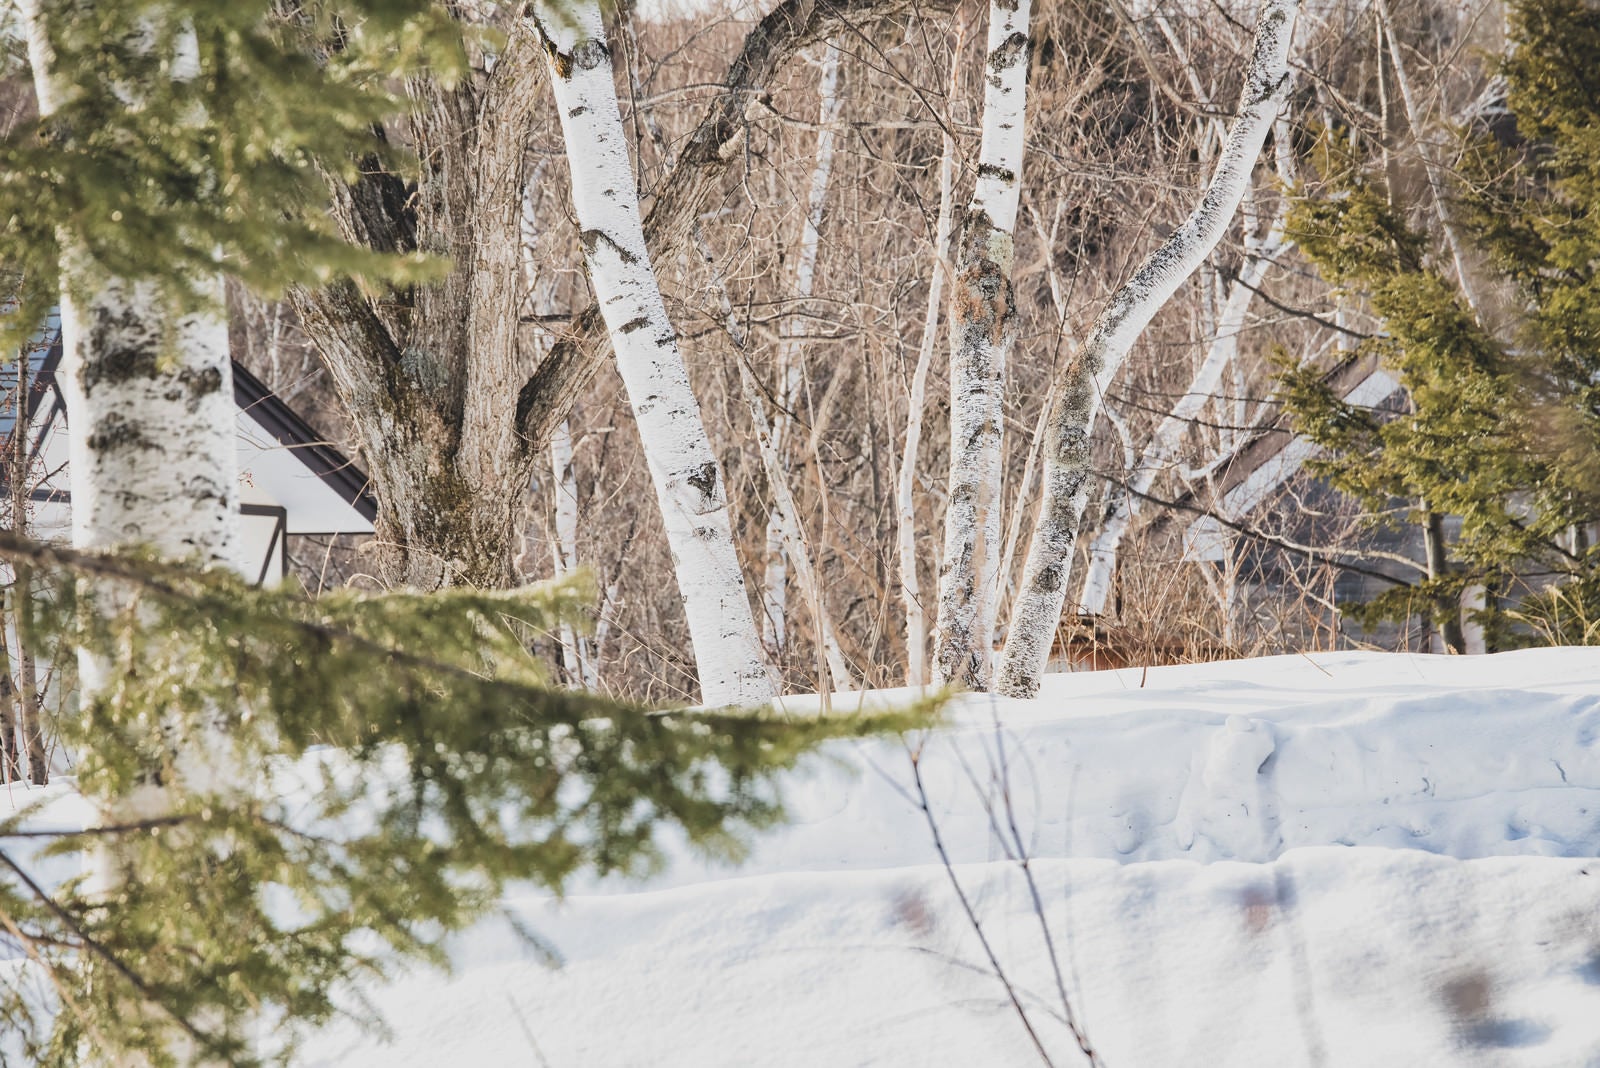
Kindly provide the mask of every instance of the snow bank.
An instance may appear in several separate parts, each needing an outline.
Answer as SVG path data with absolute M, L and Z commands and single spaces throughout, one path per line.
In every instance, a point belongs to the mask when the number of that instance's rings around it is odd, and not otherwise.
M 1464 862 L 1407 850 L 1299 850 L 1272 865 L 1045 861 L 1034 868 L 1069 990 L 1091 1038 L 1110 1066 L 1585 1065 L 1600 1053 L 1600 931 L 1595 907 L 1600 864 L 1534 857 Z M 381 995 L 400 1041 L 386 1048 L 348 1032 L 328 1036 L 310 1063 L 329 1066 L 538 1065 L 830 1065 L 982 1066 L 1041 1063 L 937 867 L 902 870 L 766 876 L 661 892 L 515 905 L 520 920 L 553 940 L 567 958 L 559 970 L 543 966 L 504 923 L 490 924 L 460 944 L 460 978 L 418 977 Z M 1054 1064 L 1084 1063 L 1065 1027 L 1053 1015 L 1060 1003 L 1029 896 L 1015 867 L 997 864 L 956 869 Z
M 1170 859 L 1267 861 L 1300 846 L 1334 845 L 1412 848 L 1466 859 L 1521 854 L 1592 857 L 1600 847 L 1600 650 L 1541 650 L 1470 658 L 1361 653 L 1287 656 L 1219 664 L 1046 676 L 1040 697 L 1026 701 L 970 695 L 956 705 L 949 726 L 922 739 L 922 778 L 954 863 L 977 863 L 1005 855 L 990 823 L 1005 783 L 1031 855 L 1139 861 Z M 908 798 L 913 788 L 906 741 L 886 739 L 838 745 L 788 780 L 789 824 L 756 841 L 750 860 L 736 871 L 704 864 L 678 850 L 658 885 L 681 885 L 730 875 L 922 865 L 933 861 L 925 818 Z M 807 715 L 816 700 L 788 700 L 790 710 Z M 627 884 L 610 882 L 584 890 L 624 891 Z
M 1600 650 L 1546 650 L 1468 658 L 1346 653 L 1052 677 L 1032 702 L 964 697 L 945 726 L 916 738 L 833 744 L 786 781 L 791 823 L 758 839 L 740 868 L 714 864 L 669 841 L 664 871 L 647 885 L 591 880 L 562 902 L 528 894 L 454 943 L 455 978 L 420 972 L 369 994 L 394 1028 L 389 1045 L 344 1026 L 318 1037 L 304 1066 L 450 1065 L 1011 1065 L 1040 1061 L 951 883 L 956 878 L 1053 1064 L 1085 1063 L 1063 1022 L 1054 966 L 1107 1066 L 1481 1066 L 1600 1068 L 1600 860 L 1600 757 Z M 35 824 L 81 825 L 89 816 L 68 789 L 15 790 L 0 803 L 44 802 Z M 951 869 L 943 867 L 910 770 L 913 750 Z M 1016 851 L 1027 849 L 1044 925 Z M 796 715 L 815 711 L 812 697 L 785 702 Z M 907 693 L 881 690 L 864 700 L 903 701 Z
M 1349 653 L 1050 678 L 1033 702 L 963 698 L 948 725 L 922 738 L 836 745 L 789 781 L 791 824 L 759 840 L 741 869 L 714 866 L 672 846 L 664 873 L 645 887 L 605 880 L 559 902 L 533 896 L 507 903 L 514 920 L 486 923 L 456 944 L 456 978 L 419 974 L 375 995 L 395 1029 L 392 1046 L 343 1028 L 322 1036 L 306 1065 L 477 1065 L 1008 1065 L 1040 1062 L 951 885 L 954 874 L 1055 1065 L 1084 1063 L 1062 1020 L 1054 968 L 1007 820 L 1018 822 L 1065 988 L 1108 1066 L 1600 1065 L 1600 861 L 1600 781 L 1600 651 L 1548 650 L 1468 659 Z M 941 866 L 910 775 L 910 747 L 918 746 L 930 807 L 955 868 Z M 535 931 L 563 961 L 555 969 L 517 931 Z M 804 714 L 816 699 L 788 702 Z

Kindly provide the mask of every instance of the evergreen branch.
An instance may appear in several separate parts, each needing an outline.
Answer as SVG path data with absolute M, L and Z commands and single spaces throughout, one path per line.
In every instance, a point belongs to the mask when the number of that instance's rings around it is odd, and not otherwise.
M 67 839 L 75 837 L 94 837 L 127 834 L 176 826 L 195 821 L 196 816 L 185 814 L 146 819 L 128 823 L 104 825 L 77 829 L 49 830 L 18 830 L 0 825 L 0 839 Z
M 0 864 L 9 869 L 28 890 L 32 896 L 81 941 L 83 945 L 136 989 L 146 1001 L 167 1016 L 192 1038 L 204 1047 L 210 1046 L 213 1040 L 189 1020 L 166 1003 L 153 988 L 106 946 L 95 938 L 18 864 L 4 850 L 0 848 Z

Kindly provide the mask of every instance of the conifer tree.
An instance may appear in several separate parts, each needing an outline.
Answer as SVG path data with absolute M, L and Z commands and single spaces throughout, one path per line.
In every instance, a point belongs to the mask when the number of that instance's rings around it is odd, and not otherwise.
M 1528 426 L 1526 447 L 1539 463 L 1542 477 L 1535 488 L 1535 525 L 1561 548 L 1553 565 L 1563 592 L 1534 599 L 1523 610 L 1549 619 L 1559 599 L 1576 608 L 1569 618 L 1593 620 L 1600 605 L 1600 552 L 1594 543 L 1594 524 L 1600 521 L 1600 10 L 1580 0 L 1522 0 L 1509 6 L 1508 19 L 1512 49 L 1503 65 L 1509 110 L 1516 124 L 1511 145 L 1480 137 L 1470 145 L 1462 168 L 1469 182 L 1463 196 L 1463 220 L 1490 261 L 1513 287 L 1519 316 L 1512 330 L 1519 357 L 1519 408 Z M 1538 629 L 1559 641 L 1592 641 L 1593 631 L 1580 625 L 1575 631 L 1562 626 Z
M 1498 345 L 1478 323 L 1455 285 L 1431 263 L 1424 236 L 1410 226 L 1379 186 L 1365 174 L 1347 145 L 1327 136 L 1320 143 L 1321 178 L 1315 197 L 1301 195 L 1290 213 L 1287 231 L 1328 280 L 1366 299 L 1385 332 L 1362 343 L 1400 380 L 1407 396 L 1403 412 L 1376 411 L 1346 403 L 1327 386 L 1320 371 L 1285 358 L 1282 377 L 1284 404 L 1298 430 L 1326 452 L 1311 468 L 1361 503 L 1369 516 L 1421 525 L 1427 546 L 1424 580 L 1384 593 L 1362 611 L 1367 620 L 1404 618 L 1421 612 L 1438 622 L 1449 648 L 1463 652 L 1459 597 L 1468 584 L 1502 584 L 1516 562 L 1538 552 L 1513 509 L 1514 495 L 1534 477 L 1521 453 L 1518 423 L 1511 405 L 1515 381 Z M 1461 536 L 1452 546 L 1443 544 L 1444 516 L 1462 517 Z
M 49 809 L 0 823 L 0 1054 L 33 1063 L 286 1063 L 308 1029 L 360 1008 L 359 988 L 410 961 L 445 962 L 444 938 L 492 910 L 507 882 L 529 883 L 558 892 L 575 873 L 642 873 L 659 859 L 655 835 L 663 826 L 710 854 L 737 858 L 743 835 L 782 818 L 776 776 L 824 739 L 926 724 L 926 709 L 788 720 L 768 712 L 659 714 L 547 685 L 526 643 L 571 621 L 589 596 L 571 583 L 506 592 L 322 596 L 255 588 L 223 572 L 200 572 L 138 554 L 88 555 L 0 535 L 0 554 L 33 567 L 71 592 L 114 585 L 122 594 L 110 608 L 68 596 L 40 607 L 36 629 L 106 658 L 110 682 L 81 715 L 61 723 L 62 744 L 79 755 L 78 788 L 91 798 L 119 797 L 161 779 L 167 800 L 159 817 L 83 828 L 53 829 Z M 233 770 L 226 782 L 174 774 L 176 754 L 201 735 L 214 740 L 219 715 L 228 723 L 219 764 Z M 40 874 L 39 847 L 53 856 L 51 871 L 91 851 L 116 869 L 115 895 Z
M 74 246 L 98 277 L 139 278 L 157 282 L 165 299 L 186 312 L 214 304 L 209 282 L 220 270 L 263 293 L 278 292 L 290 281 L 316 282 L 343 275 L 415 277 L 423 262 L 352 246 L 339 235 L 324 211 L 327 190 L 316 168 L 342 165 L 353 180 L 358 158 L 395 154 L 374 135 L 374 123 L 397 107 L 389 79 L 424 65 L 438 77 L 452 78 L 464 68 L 460 34 L 446 13 L 428 0 L 325 0 L 287 5 L 265 0 L 220 4 L 192 0 L 35 0 L 27 6 L 60 88 L 38 119 L 20 124 L 0 146 L 0 260 L 15 291 L 6 307 L 0 345 L 17 350 L 59 298 L 63 249 Z
M 1425 611 L 1441 624 L 1448 645 L 1459 649 L 1461 591 L 1480 584 L 1522 605 L 1510 613 L 1482 612 L 1499 645 L 1536 640 L 1588 640 L 1600 593 L 1590 529 L 1600 513 L 1600 271 L 1600 56 L 1600 13 L 1578 0 L 1527 0 L 1510 8 L 1513 51 L 1503 65 L 1516 138 L 1509 147 L 1481 134 L 1469 141 L 1461 169 L 1468 179 L 1451 208 L 1503 286 L 1518 294 L 1501 343 L 1438 265 L 1425 235 L 1387 195 L 1350 146 L 1329 135 L 1322 140 L 1322 179 L 1315 189 L 1301 189 L 1289 232 L 1327 279 L 1366 299 L 1383 332 L 1363 345 L 1399 376 L 1407 397 L 1403 411 L 1381 413 L 1352 407 L 1330 394 L 1312 369 L 1284 371 L 1285 400 L 1298 428 L 1327 451 L 1314 468 L 1376 515 L 1396 516 L 1424 527 L 1424 579 L 1353 610 L 1368 623 Z M 1446 545 L 1443 519 L 1460 517 L 1460 536 Z M 1550 624 L 1558 606 L 1574 627 Z M 1505 626 L 1518 618 L 1537 622 L 1533 630 Z

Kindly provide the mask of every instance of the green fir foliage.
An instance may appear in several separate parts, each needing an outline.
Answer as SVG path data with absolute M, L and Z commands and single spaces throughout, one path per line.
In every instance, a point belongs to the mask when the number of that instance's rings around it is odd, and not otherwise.
M 737 860 L 745 835 L 782 819 L 776 776 L 827 739 L 927 726 L 934 706 L 793 719 L 763 710 L 656 713 L 545 685 L 529 640 L 575 618 L 584 591 L 558 584 L 505 592 L 368 595 L 345 591 L 317 598 L 133 556 L 89 556 L 0 535 L 5 554 L 70 592 L 36 609 L 34 629 L 108 659 L 111 680 L 91 707 L 59 723 L 63 745 L 78 755 L 77 788 L 103 812 L 99 828 L 49 832 L 25 814 L 0 825 L 0 1047 L 40 1065 L 77 1064 L 87 1051 L 108 1064 L 135 1053 L 154 1063 L 283 1063 L 303 1033 L 341 1013 L 361 1014 L 357 983 L 374 981 L 409 959 L 444 964 L 443 939 L 491 910 L 509 882 L 560 890 L 577 872 L 644 874 L 658 861 L 662 828 L 714 856 Z M 104 891 L 80 880 L 30 881 L 28 870 L 86 864 Z
M 402 280 L 440 269 L 419 257 L 384 257 L 350 246 L 335 230 L 325 211 L 327 169 L 353 179 L 358 161 L 392 160 L 396 154 L 381 138 L 379 121 L 396 110 L 403 76 L 423 70 L 447 80 L 465 72 L 462 33 L 445 6 L 426 0 L 183 0 L 39 0 L 53 55 L 52 72 L 66 87 L 60 109 L 46 120 L 23 123 L 0 147 L 0 253 L 11 295 L 0 350 L 13 352 L 59 299 L 63 240 L 83 259 L 74 263 L 71 284 L 91 288 L 101 276 L 158 280 L 177 308 L 197 304 L 200 280 L 222 271 L 269 295 L 291 282 L 317 283 L 348 274 Z
M 1492 309 L 1470 309 L 1429 255 L 1430 245 L 1395 207 L 1350 148 L 1331 137 L 1322 139 L 1323 181 L 1302 191 L 1292 224 L 1301 247 L 1328 279 L 1365 298 L 1385 332 L 1365 346 L 1398 374 L 1407 391 L 1409 411 L 1387 414 L 1352 410 L 1330 395 L 1313 372 L 1289 369 L 1284 374 L 1289 408 L 1303 429 L 1328 450 L 1320 471 L 1375 512 L 1405 501 L 1414 520 L 1422 507 L 1462 518 L 1461 537 L 1450 548 L 1450 573 L 1434 592 L 1443 613 L 1454 590 L 1479 581 L 1514 602 L 1506 612 L 1488 617 L 1499 643 L 1595 641 L 1600 613 L 1600 553 L 1591 536 L 1600 517 L 1600 10 L 1589 0 L 1520 0 L 1507 6 L 1512 49 L 1502 66 L 1514 130 L 1467 131 L 1452 210 L 1481 257 L 1485 291 L 1495 295 Z M 1368 616 L 1392 618 L 1407 612 L 1416 590 L 1398 590 L 1370 608 Z M 1485 311 L 1496 317 L 1494 338 L 1480 324 Z
M 1545 545 L 1524 519 L 1525 491 L 1539 484 L 1542 471 L 1526 457 L 1522 416 L 1513 403 L 1517 379 L 1496 342 L 1479 324 L 1454 283 L 1431 262 L 1425 237 L 1408 223 L 1346 142 L 1326 132 L 1316 146 L 1316 185 L 1299 189 L 1288 223 L 1289 234 L 1326 279 L 1366 302 L 1385 332 L 1362 343 L 1357 356 L 1374 357 L 1402 383 L 1406 398 L 1402 411 L 1381 411 L 1351 405 L 1330 391 L 1319 370 L 1282 359 L 1280 373 L 1285 405 L 1297 429 L 1322 447 L 1324 455 L 1311 466 L 1335 487 L 1360 501 L 1369 514 L 1389 522 L 1426 523 L 1430 513 L 1458 516 L 1463 521 L 1446 573 L 1385 594 L 1355 614 L 1366 622 L 1406 617 L 1424 609 L 1443 617 L 1452 612 L 1466 585 L 1499 582 L 1517 563 L 1543 554 Z
M 1513 52 L 1504 65 L 1510 111 L 1515 119 L 1515 143 L 1508 146 L 1484 137 L 1472 143 L 1463 165 L 1468 181 L 1462 200 L 1464 219 L 1493 263 L 1514 285 L 1522 312 L 1515 336 L 1527 367 L 1526 406 L 1536 429 L 1534 444 L 1550 467 L 1553 480 L 1545 502 L 1570 524 L 1590 523 L 1600 514 L 1600 8 L 1580 0 L 1526 0 L 1509 8 Z

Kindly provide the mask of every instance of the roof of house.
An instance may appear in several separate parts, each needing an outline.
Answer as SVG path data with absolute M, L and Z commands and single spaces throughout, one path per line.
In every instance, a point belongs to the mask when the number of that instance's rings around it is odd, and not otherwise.
M 232 364 L 236 405 L 278 443 L 282 448 L 369 524 L 375 520 L 377 508 L 368 476 L 337 448 L 325 440 L 292 408 L 236 360 Z M 41 417 L 31 424 L 38 430 L 35 447 L 58 411 L 64 415 L 65 407 L 55 377 L 63 352 L 58 318 L 54 316 L 22 358 L 0 365 L 0 391 L 14 398 L 23 366 L 29 369 L 28 410 Z M 10 444 L 18 418 L 15 402 L 0 407 L 0 440 Z M 6 472 L 0 465 L 0 483 Z

